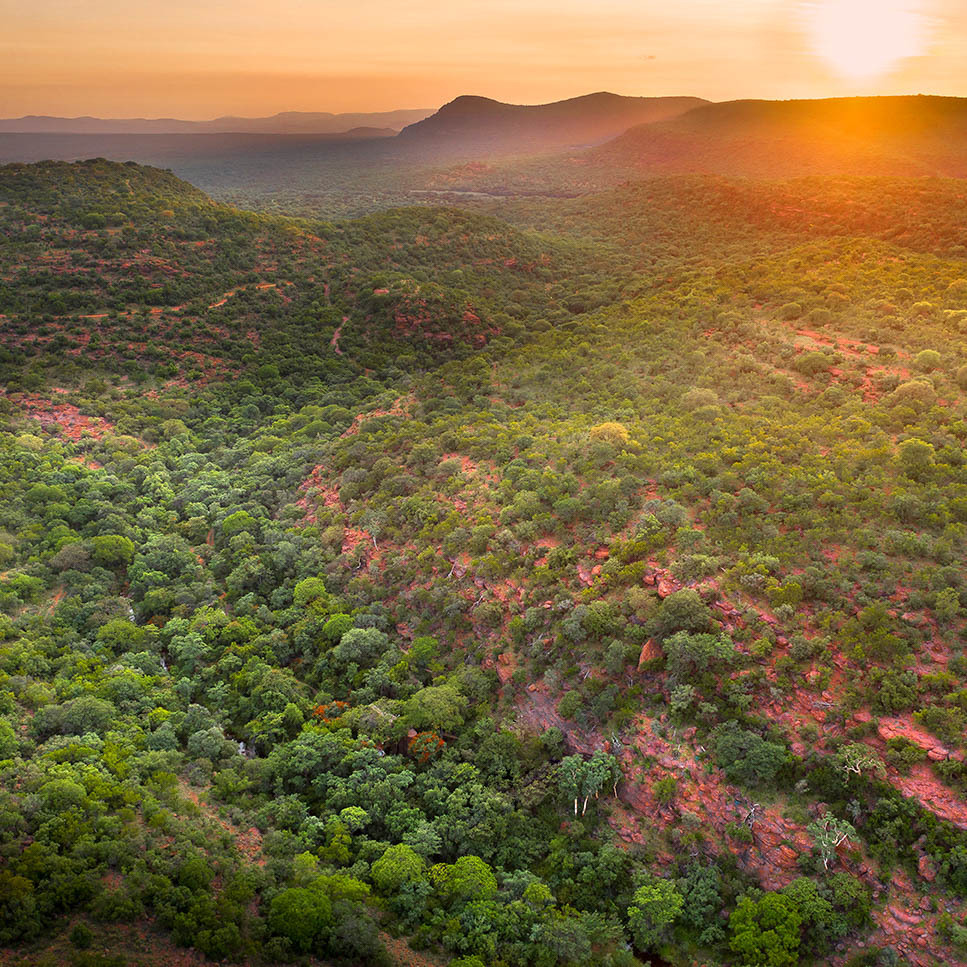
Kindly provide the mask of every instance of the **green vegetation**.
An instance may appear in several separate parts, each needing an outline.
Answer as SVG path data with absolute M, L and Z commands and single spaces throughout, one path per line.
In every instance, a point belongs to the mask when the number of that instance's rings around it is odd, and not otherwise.
M 959 183 L 827 178 L 762 185 L 690 177 L 661 179 L 582 198 L 478 204 L 493 210 L 401 209 L 343 222 L 287 219 L 222 207 L 164 171 L 96 161 L 0 168 L 0 368 L 0 943 L 30 959 L 65 937 L 78 964 L 104 955 L 103 931 L 152 924 L 172 943 L 232 962 L 392 963 L 394 937 L 440 962 L 497 967 L 697 962 L 747 965 L 817 963 L 864 948 L 865 962 L 899 963 L 913 910 L 937 958 L 963 948 L 967 894 L 963 555 L 967 546 L 967 281 Z

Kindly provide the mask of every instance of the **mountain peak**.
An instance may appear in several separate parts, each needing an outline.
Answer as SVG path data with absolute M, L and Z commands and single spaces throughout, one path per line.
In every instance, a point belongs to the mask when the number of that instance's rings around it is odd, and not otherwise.
M 449 102 L 433 115 L 403 129 L 400 136 L 412 143 L 418 141 L 446 142 L 448 149 L 456 153 L 471 151 L 490 153 L 527 152 L 599 143 L 617 136 L 635 125 L 673 118 L 695 107 L 708 103 L 702 99 L 687 97 L 627 97 L 606 92 L 596 92 L 565 100 L 539 105 L 509 104 L 478 95 L 462 95 Z

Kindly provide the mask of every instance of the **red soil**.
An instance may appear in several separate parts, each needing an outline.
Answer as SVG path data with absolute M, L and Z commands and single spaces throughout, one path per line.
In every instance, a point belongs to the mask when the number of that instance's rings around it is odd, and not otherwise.
M 42 397 L 23 394 L 11 400 L 26 410 L 28 415 L 36 419 L 46 428 L 52 428 L 71 441 L 77 442 L 86 434 L 96 439 L 100 439 L 106 434 L 113 431 L 115 425 L 100 417 L 83 415 L 77 407 L 72 404 L 54 402 Z
M 334 351 L 338 355 L 342 355 L 343 351 L 339 346 L 339 341 L 344 325 L 348 322 L 349 318 L 348 316 L 343 316 L 340 324 L 335 330 L 331 339 L 330 344 Z
M 199 808 L 203 815 L 230 835 L 238 851 L 253 865 L 264 866 L 266 861 L 262 853 L 262 836 L 259 830 L 253 826 L 244 830 L 221 818 L 216 809 L 193 788 L 182 780 L 179 784 L 180 793 Z

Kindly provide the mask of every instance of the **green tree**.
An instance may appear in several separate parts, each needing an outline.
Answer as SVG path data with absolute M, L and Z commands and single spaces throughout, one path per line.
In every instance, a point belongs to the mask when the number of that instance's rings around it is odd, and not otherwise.
M 559 787 L 568 800 L 573 800 L 573 810 L 576 817 L 578 809 L 578 803 L 583 784 L 584 764 L 583 758 L 577 754 L 564 758 L 559 764 L 557 771 L 557 779 Z
M 898 460 L 901 467 L 907 475 L 917 480 L 921 479 L 934 463 L 935 448 L 930 443 L 916 439 L 909 439 L 902 442 L 898 448 Z
M 799 877 L 783 889 L 782 893 L 794 902 L 802 920 L 802 944 L 815 953 L 823 951 L 836 939 L 844 935 L 849 930 L 845 918 L 835 910 L 832 903 L 823 895 L 815 882 L 805 877 Z
M 492 868 L 478 856 L 468 855 L 459 858 L 451 865 L 439 864 L 431 868 L 430 873 L 431 879 L 438 891 L 449 901 L 467 902 L 493 899 L 497 892 L 497 881 Z
M 328 601 L 328 593 L 323 579 L 318 577 L 309 577 L 296 584 L 293 594 L 293 603 L 299 607 L 304 607 L 313 602 L 319 602 L 323 604 Z
M 755 900 L 748 896 L 741 897 L 729 918 L 730 933 L 730 948 L 741 958 L 740 963 L 745 967 L 791 967 L 797 963 L 800 943 L 801 917 L 794 901 L 785 895 L 769 892 Z
M 18 745 L 16 733 L 13 727 L 5 717 L 0 716 L 0 760 L 6 759 L 13 756 L 17 752 Z
M 838 846 L 846 844 L 857 835 L 854 827 L 849 823 L 836 817 L 828 811 L 820 818 L 807 826 L 807 832 L 811 835 L 823 861 L 824 869 L 828 870 L 830 864 L 836 860 Z
M 848 743 L 840 749 L 838 755 L 844 771 L 849 774 L 860 775 L 867 772 L 881 779 L 886 777 L 886 768 L 883 761 L 870 747 L 863 743 Z
M 666 639 L 663 645 L 666 656 L 668 670 L 673 680 L 680 681 L 694 675 L 700 675 L 718 663 L 726 664 L 734 661 L 736 653 L 734 644 L 731 639 L 724 635 L 700 634 L 690 634 L 686 632 L 679 632 Z
M 764 739 L 756 733 L 741 728 L 733 721 L 717 730 L 715 745 L 716 758 L 730 780 L 750 786 L 771 784 L 780 770 L 787 766 L 792 760 L 787 748 L 779 743 Z
M 399 844 L 388 847 L 381 858 L 372 863 L 371 876 L 378 889 L 384 893 L 396 893 L 406 884 L 422 882 L 426 877 L 426 867 L 424 859 L 409 846 L 404 844 Z
M 682 912 L 684 900 L 672 882 L 651 875 L 634 893 L 632 902 L 627 911 L 629 927 L 637 947 L 642 950 L 653 950 L 661 941 L 666 931 Z
M 418 730 L 429 729 L 446 732 L 452 732 L 463 724 L 467 700 L 453 683 L 436 686 L 429 686 L 418 691 L 407 701 L 404 711 L 404 720 L 407 725 Z
M 271 902 L 268 921 L 273 932 L 288 939 L 296 950 L 305 953 L 316 951 L 327 938 L 332 924 L 332 905 L 328 897 L 318 889 L 294 887 L 282 891 Z
M 108 569 L 115 570 L 129 566 L 133 562 L 135 551 L 135 545 L 129 538 L 119 535 L 105 535 L 92 537 L 90 542 L 92 558 L 97 565 Z
M 345 665 L 352 663 L 362 666 L 370 666 L 376 663 L 389 647 L 389 639 L 387 635 L 375 628 L 354 628 L 344 633 L 333 651 L 333 657 L 341 664 Z
M 651 631 L 655 636 L 665 638 L 677 632 L 706 632 L 711 624 L 711 613 L 697 592 L 691 589 L 684 589 L 667 595 L 652 620 Z

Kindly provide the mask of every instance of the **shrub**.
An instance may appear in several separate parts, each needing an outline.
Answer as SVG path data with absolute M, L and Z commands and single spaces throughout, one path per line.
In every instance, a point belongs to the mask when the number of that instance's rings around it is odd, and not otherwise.
M 582 706 L 582 699 L 578 690 L 574 689 L 565 693 L 558 703 L 557 708 L 558 713 L 565 719 L 572 721 Z
M 930 372 L 937 369 L 940 365 L 942 360 L 940 353 L 934 350 L 928 349 L 920 352 L 914 357 L 913 363 L 913 367 L 921 372 Z
M 630 434 L 623 424 L 616 422 L 605 422 L 592 427 L 589 432 L 589 438 L 593 441 L 601 441 L 609 443 L 615 446 L 626 446 L 630 441 Z
M 905 405 L 917 408 L 926 408 L 932 406 L 936 401 L 937 395 L 932 383 L 924 379 L 915 379 L 900 384 L 887 398 L 887 403 L 891 406 Z
M 796 371 L 808 376 L 812 376 L 822 372 L 828 371 L 832 365 L 832 361 L 830 357 L 822 352 L 810 352 L 799 355 L 793 362 L 793 367 Z
M 766 740 L 757 734 L 741 728 L 733 721 L 717 730 L 715 749 L 716 758 L 730 780 L 751 786 L 772 784 L 781 770 L 791 763 L 791 758 L 786 747 L 776 742 Z

